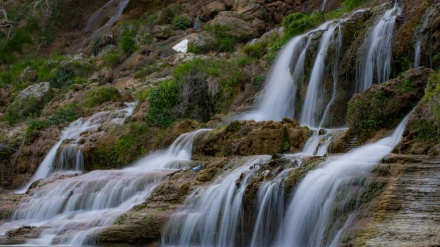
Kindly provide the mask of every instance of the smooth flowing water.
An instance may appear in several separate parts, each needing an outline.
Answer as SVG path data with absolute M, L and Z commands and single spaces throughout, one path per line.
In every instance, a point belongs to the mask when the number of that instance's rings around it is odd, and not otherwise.
M 340 30 L 338 28 L 339 24 L 335 24 L 332 22 L 327 22 L 324 27 L 325 31 L 322 35 L 315 61 L 310 78 L 304 103 L 300 120 L 300 125 L 306 125 L 310 127 L 319 127 L 317 126 L 320 122 L 322 117 L 322 109 L 324 109 L 322 100 L 323 100 L 324 89 L 323 84 L 325 80 L 325 61 L 330 44 L 334 40 L 335 30 Z
M 391 60 L 394 28 L 397 16 L 400 15 L 402 10 L 397 1 L 396 1 L 391 9 L 387 10 L 382 17 L 378 20 L 373 28 L 372 28 L 362 46 L 361 53 L 357 62 L 356 73 L 357 73 L 356 80 L 356 92 L 361 92 L 367 89 L 374 83 L 380 83 L 389 80 L 391 67 Z
M 391 137 L 384 138 L 375 143 L 365 145 L 339 157 L 330 158 L 327 162 L 316 169 L 309 172 L 299 185 L 288 207 L 287 212 L 284 218 L 284 222 L 278 234 L 278 239 L 275 246 L 322 246 L 326 244 L 325 239 L 328 228 L 331 215 L 336 199 L 337 193 L 341 186 L 349 184 L 356 179 L 372 169 L 385 155 L 391 152 L 393 148 L 400 140 L 408 117 L 406 117 L 399 125 Z
M 96 37 L 101 34 L 110 29 L 115 22 L 122 14 L 129 2 L 129 0 L 110 0 L 94 13 L 90 17 L 87 22 L 86 27 L 81 31 L 89 36 L 77 45 L 76 45 L 69 51 L 72 52 L 80 49 L 86 45 Z M 102 24 L 105 22 L 103 26 Z
M 267 181 L 260 185 L 257 194 L 257 216 L 254 227 L 250 246 L 255 247 L 271 246 L 272 241 L 273 242 L 279 227 L 283 220 L 285 204 L 284 199 L 285 196 L 284 191 L 285 180 L 293 169 L 286 169 L 276 176 L 273 180 Z
M 165 228 L 162 240 L 163 246 L 218 246 L 227 247 L 234 246 L 236 237 L 241 237 L 238 227 L 242 218 L 242 201 L 248 180 L 258 169 L 257 164 L 267 161 L 271 156 L 258 156 L 251 158 L 246 162 L 228 174 L 217 179 L 209 187 L 201 187 L 197 189 L 186 199 L 185 206 L 173 215 Z
M 111 123 L 122 124 L 127 117 L 132 115 L 136 103 L 125 103 L 127 107 L 114 111 L 107 111 L 99 112 L 87 118 L 80 118 L 72 123 L 64 129 L 58 142 L 52 146 L 52 147 L 41 163 L 28 184 L 15 193 L 25 193 L 27 189 L 35 180 L 46 178 L 54 169 L 54 161 L 58 150 L 64 140 L 71 139 L 76 139 L 76 143 L 79 140 L 81 133 L 96 129 L 105 123 Z M 76 171 L 81 172 L 83 167 L 80 163 L 82 158 L 82 152 L 79 155 L 80 149 L 73 153 L 75 157 L 64 157 L 68 154 L 72 154 L 72 152 L 62 151 L 60 159 L 64 159 L 60 161 L 56 164 L 56 168 L 59 170 L 63 168 L 64 164 L 63 165 L 64 160 L 74 160 L 75 165 L 74 167 L 68 166 L 66 167 L 70 169 L 75 168 Z M 78 161 L 78 168 L 76 165 Z
M 180 160 L 190 160 L 192 142 L 197 135 L 208 130 L 204 129 L 194 132 L 181 135 L 166 151 L 160 151 L 147 156 L 135 163 L 131 167 L 121 170 L 99 170 L 77 176 L 73 175 L 61 177 L 52 177 L 48 181 L 42 180 L 42 186 L 35 189 L 27 200 L 21 204 L 14 216 L 12 221 L 0 226 L 0 233 L 5 235 L 8 230 L 15 229 L 23 225 L 39 226 L 43 231 L 38 239 L 30 239 L 27 244 L 36 245 L 75 245 L 94 244 L 93 237 L 96 233 L 111 223 L 120 215 L 129 210 L 135 205 L 142 203 L 169 173 L 175 171 L 166 167 L 169 162 Z

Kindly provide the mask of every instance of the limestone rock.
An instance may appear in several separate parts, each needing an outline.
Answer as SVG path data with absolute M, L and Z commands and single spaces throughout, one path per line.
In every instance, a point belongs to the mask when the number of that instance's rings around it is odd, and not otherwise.
M 216 38 L 211 34 L 205 31 L 202 31 L 198 33 L 192 33 L 184 38 L 188 40 L 188 44 L 192 46 L 196 49 L 202 49 L 216 42 Z
M 39 101 L 50 91 L 50 86 L 49 82 L 42 82 L 37 84 L 29 86 L 21 91 L 20 92 L 15 99 L 15 102 L 18 102 L 20 105 L 25 99 L 30 98 L 34 98 Z
M 201 20 L 203 21 L 207 21 L 211 19 L 217 14 L 222 11 L 226 11 L 226 7 L 224 3 L 218 1 L 214 1 L 204 6 L 201 11 L 202 13 L 200 17 Z
M 420 68 L 407 71 L 402 76 L 380 84 L 375 84 L 365 91 L 353 96 L 348 105 L 347 122 L 349 129 L 348 133 L 350 138 L 357 137 L 360 144 L 372 136 L 381 128 L 394 128 L 408 112 L 412 110 L 415 104 L 423 97 L 425 89 L 429 76 L 434 70 L 426 68 Z
M 284 119 L 280 122 L 268 121 L 256 122 L 252 120 L 248 121 L 235 121 L 225 127 L 221 127 L 205 134 L 194 146 L 194 153 L 204 155 L 242 155 L 273 154 L 285 152 L 296 152 L 301 150 L 309 136 L 310 132 L 307 127 L 301 127 L 294 119 Z
M 157 25 L 152 29 L 152 33 L 154 37 L 158 39 L 163 40 L 167 39 L 173 35 L 173 32 L 170 25 Z

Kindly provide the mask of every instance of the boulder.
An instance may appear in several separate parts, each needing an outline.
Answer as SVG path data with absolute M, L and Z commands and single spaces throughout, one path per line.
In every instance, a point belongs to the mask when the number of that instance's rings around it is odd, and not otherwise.
M 348 134 L 350 138 L 358 138 L 359 143 L 365 142 L 368 138 L 373 137 L 376 132 L 383 128 L 393 128 L 410 112 L 423 96 L 428 79 L 433 70 L 426 68 L 420 68 L 407 71 L 402 75 L 397 78 L 388 81 L 381 84 L 375 84 L 365 91 L 353 96 L 348 105 L 347 122 L 349 129 Z
M 211 34 L 205 31 L 201 31 L 201 32 L 196 33 L 192 33 L 184 38 L 188 40 L 188 45 L 193 47 L 196 50 L 204 49 L 204 48 L 208 47 L 216 42 L 216 38 Z
M 171 25 L 157 25 L 152 29 L 152 33 L 155 38 L 160 40 L 164 40 L 167 39 L 173 35 L 173 31 L 172 30 Z
M 218 1 L 214 1 L 214 2 L 209 3 L 202 8 L 200 18 L 203 21 L 207 21 L 211 19 L 217 14 L 222 11 L 226 11 L 226 7 L 224 3 Z
M 301 127 L 294 119 L 284 119 L 280 122 L 268 121 L 256 122 L 252 120 L 244 121 L 235 121 L 226 126 L 220 127 L 207 133 L 198 141 L 194 143 L 193 152 L 198 155 L 218 156 L 239 155 L 245 156 L 250 155 L 268 154 L 271 155 L 278 153 L 289 152 L 297 152 L 301 150 L 310 134 L 310 130 L 306 127 Z
M 422 100 L 418 103 L 409 119 L 404 132 L 402 142 L 397 145 L 395 149 L 396 152 L 406 154 L 427 154 L 433 156 L 440 156 L 440 77 L 438 72 L 433 76 L 431 77 L 424 96 Z

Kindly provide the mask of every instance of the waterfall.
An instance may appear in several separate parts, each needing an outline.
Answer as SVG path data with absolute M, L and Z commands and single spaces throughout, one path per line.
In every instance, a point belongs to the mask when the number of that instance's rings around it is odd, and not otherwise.
M 325 236 L 338 191 L 343 186 L 351 183 L 367 172 L 373 167 L 387 154 L 391 152 L 393 148 L 400 140 L 409 115 L 398 126 L 391 137 L 386 137 L 375 143 L 366 145 L 356 149 L 342 156 L 330 158 L 327 162 L 316 169 L 309 172 L 298 186 L 293 198 L 289 204 L 282 227 L 278 234 L 278 238 L 276 246 L 320 246 L 325 245 Z
M 337 129 L 313 129 L 313 134 L 306 142 L 300 155 L 315 156 L 322 156 L 326 154 L 327 154 L 328 149 L 328 145 L 329 146 L 333 136 L 337 134 L 347 130 L 346 128 L 341 128 Z
M 66 245 L 78 245 L 93 244 L 93 236 L 99 231 L 110 224 L 120 215 L 129 210 L 135 205 L 142 203 L 169 173 L 176 170 L 166 168 L 167 162 L 191 159 L 191 152 L 192 140 L 199 134 L 207 130 L 204 129 L 182 135 L 165 151 L 159 151 L 140 160 L 131 167 L 121 170 L 98 170 L 78 176 L 72 175 L 66 178 L 54 178 L 37 188 L 27 200 L 20 205 L 14 216 L 12 221 L 0 226 L 0 234 L 5 234 L 6 231 L 25 225 L 39 226 L 42 230 L 39 239 L 30 239 L 28 244 L 41 245 L 59 244 Z
M 415 49 L 414 62 L 413 68 L 417 68 L 420 67 L 420 61 L 421 45 L 421 39 L 420 35 L 418 35 L 417 40 L 415 45 Z
M 323 90 L 323 84 L 325 81 L 325 61 L 328 49 L 331 43 L 334 38 L 335 31 L 340 24 L 333 25 L 333 22 L 327 22 L 325 26 L 326 31 L 322 35 L 320 43 L 315 61 L 310 78 L 300 120 L 301 125 L 306 125 L 310 127 L 316 127 L 321 115 L 318 111 L 322 108 Z
M 257 194 L 257 210 L 258 212 L 257 217 L 253 231 L 251 243 L 252 247 L 269 246 L 273 241 L 279 226 L 283 220 L 284 210 L 284 183 L 289 174 L 292 169 L 286 169 L 276 176 L 273 180 L 264 182 L 259 188 Z
M 427 35 L 429 38 L 431 31 L 431 26 L 432 22 L 439 13 L 440 11 L 440 3 L 435 3 L 433 4 L 427 8 L 422 18 L 422 21 L 420 22 L 414 35 L 415 45 L 413 68 L 417 68 L 421 66 L 421 54 L 422 38 L 424 44 L 427 42 L 426 37 Z M 423 39 L 424 37 L 425 35 L 425 39 Z
M 84 157 L 80 149 L 79 149 L 74 145 L 68 145 L 62 149 L 59 155 L 58 160 L 55 165 L 54 164 L 53 170 L 73 170 L 77 172 L 81 172 L 84 171 Z
M 162 244 L 166 246 L 222 246 L 227 247 L 234 246 L 237 234 L 242 212 L 242 201 L 246 186 L 249 179 L 258 169 L 256 164 L 269 160 L 271 156 L 257 156 L 247 161 L 246 163 L 235 169 L 230 173 L 215 180 L 213 184 L 207 187 L 201 187 L 197 189 L 186 199 L 184 207 L 173 215 L 165 228 L 162 239 Z
M 80 49 L 87 44 L 94 38 L 108 30 L 122 14 L 129 2 L 129 0 L 110 0 L 99 9 L 91 15 L 87 22 L 86 27 L 81 31 L 86 34 L 91 33 L 88 38 L 85 39 L 81 42 L 69 50 L 69 52 L 73 52 Z M 108 17 L 108 13 L 109 9 L 112 12 L 110 18 Z M 106 21 L 104 25 L 101 24 Z
M 368 34 L 362 46 L 361 54 L 358 58 L 356 69 L 356 92 L 361 92 L 367 89 L 374 83 L 380 83 L 388 80 L 390 76 L 392 47 L 393 36 L 395 23 L 397 16 L 401 14 L 402 9 L 396 1 L 391 9 L 387 10 L 371 30 Z
M 73 122 L 67 127 L 63 131 L 61 135 L 60 140 L 55 144 L 52 147 L 48 153 L 40 164 L 37 170 L 33 176 L 28 184 L 15 193 L 25 193 L 26 191 L 32 183 L 39 179 L 46 178 L 50 173 L 53 169 L 53 165 L 56 155 L 58 149 L 61 145 L 64 140 L 70 139 L 74 139 L 79 140 L 81 133 L 95 129 L 96 129 L 108 120 L 109 121 L 115 123 L 122 123 L 126 117 L 130 116 L 133 112 L 136 103 L 125 103 L 127 108 L 120 109 L 114 112 L 114 115 L 111 116 L 112 112 L 108 111 L 99 112 L 87 118 L 81 118 Z
M 280 53 L 279 56 L 268 77 L 265 88 L 265 92 L 257 110 L 246 114 L 240 117 L 240 119 L 252 119 L 257 121 L 270 120 L 278 121 L 284 118 L 291 118 L 296 115 L 294 111 L 298 85 L 304 81 L 304 64 L 307 51 L 315 34 L 323 31 L 326 35 L 328 32 L 328 27 L 332 29 L 331 33 L 328 38 L 333 38 L 334 28 L 332 25 L 333 21 L 325 23 L 314 29 L 302 35 L 294 37 L 285 47 Z M 314 64 L 317 66 L 323 66 L 323 61 Z M 321 46 L 326 50 L 328 47 L 328 43 Z M 325 57 L 325 54 L 320 55 Z

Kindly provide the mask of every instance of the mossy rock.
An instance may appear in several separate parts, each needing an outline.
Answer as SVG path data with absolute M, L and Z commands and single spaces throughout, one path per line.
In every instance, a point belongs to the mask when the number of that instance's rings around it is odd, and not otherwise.
M 243 155 L 243 156 L 252 155 L 267 154 L 272 155 L 277 153 L 290 152 L 295 152 L 300 151 L 308 138 L 310 134 L 310 130 L 306 127 L 301 127 L 294 119 L 284 119 L 280 122 L 268 121 L 256 122 L 252 120 L 248 121 L 234 121 L 225 127 L 220 127 L 204 135 L 199 142 L 195 143 L 193 151 L 195 154 L 212 156 Z
M 374 85 L 365 91 L 354 96 L 350 101 L 348 105 L 347 122 L 349 129 L 348 134 L 350 138 L 357 137 L 359 143 L 363 143 L 368 139 L 374 136 L 377 131 L 383 128 L 391 129 L 395 127 L 409 111 L 411 111 L 422 97 L 429 77 L 433 70 L 425 68 L 410 70 L 397 78 L 381 84 Z

